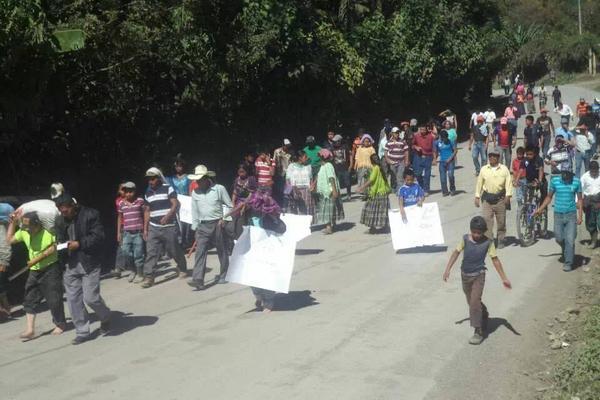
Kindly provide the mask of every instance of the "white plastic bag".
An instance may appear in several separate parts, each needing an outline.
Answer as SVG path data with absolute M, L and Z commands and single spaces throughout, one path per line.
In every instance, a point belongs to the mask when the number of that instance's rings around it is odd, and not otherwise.
M 32 212 L 36 212 L 44 228 L 45 229 L 55 234 L 55 226 L 57 217 L 60 215 L 58 210 L 52 200 L 41 199 L 25 203 L 17 209 L 22 212 L 21 216 L 22 215 Z

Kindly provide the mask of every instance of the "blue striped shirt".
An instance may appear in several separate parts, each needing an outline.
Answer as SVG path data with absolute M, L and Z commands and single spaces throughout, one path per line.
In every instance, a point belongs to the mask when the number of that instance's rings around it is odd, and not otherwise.
M 561 176 L 552 176 L 549 186 L 549 192 L 554 194 L 554 208 L 556 213 L 562 213 L 575 212 L 577 209 L 576 196 L 577 192 L 581 194 L 582 190 L 580 179 L 574 176 L 572 183 L 568 184 L 564 183 Z

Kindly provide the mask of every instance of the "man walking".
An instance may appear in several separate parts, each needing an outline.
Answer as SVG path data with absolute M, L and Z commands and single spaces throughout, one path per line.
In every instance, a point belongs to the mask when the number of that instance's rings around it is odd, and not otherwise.
M 395 127 L 391 129 L 391 137 L 385 147 L 384 158 L 391 176 L 391 185 L 395 193 L 403 184 L 403 175 L 405 167 L 407 167 L 409 159 L 408 154 L 408 146 L 405 141 L 399 137 L 400 132 L 399 128 Z
M 55 199 L 55 203 L 61 214 L 56 223 L 56 234 L 59 245 L 66 244 L 67 248 L 61 255 L 66 268 L 63 278 L 67 301 L 76 332 L 76 336 L 71 343 L 77 345 L 90 339 L 90 323 L 86 305 L 92 309 L 101 323 L 100 328 L 101 333 L 107 333 L 110 327 L 110 311 L 100 294 L 100 280 L 101 258 L 105 235 L 98 211 L 75 203 L 72 197 L 65 193 Z
M 573 264 L 575 248 L 575 241 L 577 234 L 577 225 L 581 224 L 582 220 L 582 189 L 580 180 L 571 172 L 565 171 L 558 175 L 552 176 L 548 190 L 548 194 L 541 205 L 536 212 L 536 215 L 540 215 L 552 201 L 553 197 L 556 195 L 554 203 L 554 233 L 556 242 L 561 246 L 561 257 L 558 262 L 564 262 L 563 271 L 567 272 L 573 270 Z
M 291 156 L 290 149 L 292 144 L 289 139 L 284 139 L 282 147 L 278 148 L 274 151 L 273 160 L 275 164 L 274 177 L 274 197 L 278 203 L 282 205 L 285 210 L 288 206 L 284 203 L 285 199 L 284 192 L 286 172 L 291 160 Z
M 350 154 L 348 148 L 342 143 L 343 139 L 341 135 L 338 134 L 333 137 L 333 148 L 332 152 L 333 156 L 333 163 L 337 178 L 341 189 L 346 188 L 346 197 L 347 201 L 351 201 L 351 187 L 350 164 Z
M 419 184 L 425 192 L 425 196 L 427 196 L 430 190 L 430 185 L 431 171 L 433 160 L 433 148 L 435 137 L 432 132 L 429 131 L 425 125 L 421 125 L 418 132 L 413 139 L 413 150 L 415 154 L 413 161 L 413 168 Z
M 192 193 L 192 228 L 196 233 L 196 253 L 192 280 L 187 284 L 199 290 L 207 289 L 204 283 L 207 254 L 212 242 L 216 246 L 220 264 L 220 273 L 214 280 L 221 284 L 226 283 L 226 275 L 229 264 L 229 255 L 226 246 L 224 227 L 223 212 L 224 207 L 229 210 L 234 207 L 226 189 L 222 185 L 213 183 L 210 178 L 215 176 L 214 172 L 210 171 L 203 165 L 197 165 L 193 175 L 189 175 L 190 179 L 197 181 L 198 186 Z
M 482 215 L 486 222 L 487 227 L 486 236 L 493 239 L 494 218 L 496 220 L 497 226 L 497 248 L 502 249 L 505 245 L 506 223 L 506 210 L 510 203 L 512 192 L 512 180 L 510 172 L 506 166 L 499 163 L 500 153 L 499 149 L 493 149 L 489 151 L 489 163 L 482 168 L 477 180 L 475 192 L 475 207 L 482 207 Z
M 516 146 L 516 131 L 514 132 L 509 126 L 507 118 L 503 117 L 500 122 L 500 125 L 496 127 L 494 134 L 497 145 L 502 153 L 501 152 L 502 163 L 510 169 L 512 157 L 512 148 Z
M 164 248 L 170 257 L 174 259 L 179 270 L 179 279 L 187 278 L 187 266 L 183 250 L 178 241 L 178 229 L 175 218 L 179 205 L 176 193 L 172 187 L 166 183 L 163 174 L 158 168 L 152 167 L 145 172 L 149 184 L 144 198 L 145 204 L 143 237 L 146 241 L 146 259 L 144 265 L 144 280 L 141 285 L 142 288 L 151 288 L 154 284 L 154 271 Z
M 583 197 L 583 203 L 585 218 L 586 228 L 590 234 L 590 248 L 593 249 L 597 247 L 598 241 L 598 229 L 600 225 L 600 169 L 597 161 L 590 161 L 590 169 L 581 177 L 581 181 Z
M 561 92 L 558 87 L 559 86 L 555 86 L 553 91 L 552 94 L 554 105 L 555 108 L 558 107 L 558 106 L 561 101 L 562 96 Z
M 477 123 L 471 130 L 468 150 L 472 152 L 472 157 L 475 168 L 476 177 L 480 174 L 481 167 L 487 163 L 487 150 L 489 138 L 489 132 L 486 125 L 484 125 L 484 118 L 477 118 Z

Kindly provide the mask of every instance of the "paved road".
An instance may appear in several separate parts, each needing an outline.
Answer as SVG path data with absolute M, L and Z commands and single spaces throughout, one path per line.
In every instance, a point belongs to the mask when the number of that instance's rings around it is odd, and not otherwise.
M 468 316 L 457 270 L 446 285 L 440 279 L 447 259 L 458 238 L 468 230 L 468 220 L 478 212 L 471 203 L 475 180 L 469 154 L 463 148 L 459 154 L 461 169 L 457 169 L 459 196 L 447 199 L 435 194 L 428 200 L 439 202 L 448 251 L 396 255 L 388 235 L 369 235 L 358 223 L 362 204 L 357 201 L 346 204 L 346 229 L 328 237 L 317 232 L 300 243 L 290 295 L 278 299 L 280 310 L 267 315 L 253 311 L 253 298 L 249 289 L 233 284 L 216 286 L 205 292 L 194 292 L 182 281 L 173 280 L 144 291 L 124 281 L 103 281 L 103 295 L 113 310 L 123 313 L 116 321 L 113 334 L 79 346 L 71 346 L 72 331 L 59 337 L 45 336 L 25 344 L 16 339 L 24 323 L 23 319 L 0 326 L 0 386 L 4 399 L 71 398 L 100 399 L 114 398 L 209 399 L 509 399 L 526 398 L 534 383 L 518 371 L 531 355 L 530 348 L 535 346 L 535 331 L 543 328 L 537 317 L 560 305 L 580 270 L 565 275 L 556 261 L 556 246 L 552 240 L 541 241 L 528 249 L 512 245 L 498 252 L 514 285 L 513 291 L 504 290 L 495 272 L 489 272 L 484 298 L 491 312 L 493 332 L 479 348 L 466 344 L 472 332 L 467 322 L 455 324 Z M 563 91 L 571 106 L 584 90 L 564 87 Z M 39 330 L 51 329 L 48 312 L 39 317 Z M 508 235 L 515 235 L 514 211 L 509 214 Z M 432 187 L 439 188 L 438 177 L 434 177 Z M 217 266 L 214 254 L 209 265 Z

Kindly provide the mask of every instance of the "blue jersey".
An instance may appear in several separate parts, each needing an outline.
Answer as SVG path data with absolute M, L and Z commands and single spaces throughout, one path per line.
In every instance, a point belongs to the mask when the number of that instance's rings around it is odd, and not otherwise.
M 397 195 L 403 199 L 403 203 L 405 207 L 414 205 L 418 203 L 424 196 L 424 192 L 418 183 L 413 183 L 411 186 L 404 184 L 398 191 Z

